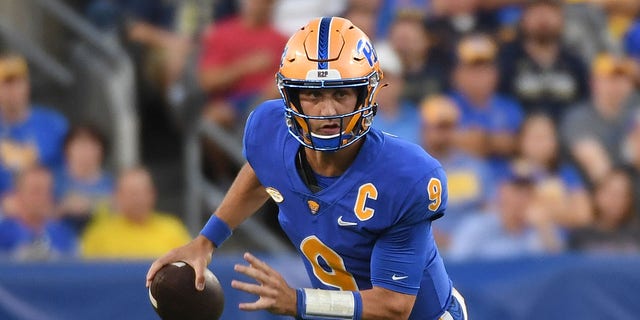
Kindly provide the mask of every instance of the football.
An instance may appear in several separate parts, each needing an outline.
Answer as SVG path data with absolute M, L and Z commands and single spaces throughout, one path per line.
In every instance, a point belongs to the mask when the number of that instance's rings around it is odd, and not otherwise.
M 157 272 L 149 288 L 149 297 L 153 307 L 162 320 L 214 320 L 219 319 L 223 311 L 224 305 L 224 298 L 223 291 L 219 282 L 215 275 L 208 269 L 205 270 L 205 287 L 203 291 L 197 291 L 195 287 L 195 271 L 191 266 L 183 262 L 175 262 L 165 266 Z

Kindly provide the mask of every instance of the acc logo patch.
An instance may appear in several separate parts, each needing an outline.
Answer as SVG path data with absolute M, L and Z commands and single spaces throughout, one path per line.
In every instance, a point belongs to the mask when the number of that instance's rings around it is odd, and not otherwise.
M 276 203 L 280 203 L 284 201 L 284 198 L 280 192 L 276 189 L 272 187 L 267 187 L 265 190 L 271 197 Z
M 318 211 L 320 207 L 320 205 L 316 202 L 312 200 L 308 200 L 307 203 L 310 210 L 312 214 L 316 214 Z

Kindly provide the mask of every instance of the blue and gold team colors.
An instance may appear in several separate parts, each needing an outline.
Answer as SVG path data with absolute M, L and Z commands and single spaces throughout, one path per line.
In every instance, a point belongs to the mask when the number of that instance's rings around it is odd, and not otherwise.
M 431 222 L 443 215 L 447 204 L 447 184 L 444 171 L 438 162 L 418 146 L 383 133 L 371 127 L 354 162 L 339 178 L 316 177 L 323 189 L 313 192 L 305 183 L 296 165 L 298 153 L 302 146 L 289 132 L 285 120 L 285 105 L 283 100 L 271 100 L 260 105 L 248 118 L 244 139 L 244 154 L 262 184 L 279 207 L 279 221 L 284 231 L 301 254 L 312 283 L 315 288 L 338 290 L 364 290 L 377 286 L 417 297 L 410 319 L 437 319 L 445 314 L 446 319 L 462 319 L 462 313 L 435 243 L 431 229 Z M 459 315 L 453 314 L 457 308 Z

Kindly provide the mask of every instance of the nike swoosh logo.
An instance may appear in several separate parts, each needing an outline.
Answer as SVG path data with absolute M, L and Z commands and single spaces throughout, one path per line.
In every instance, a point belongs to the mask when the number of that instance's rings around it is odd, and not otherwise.
M 342 220 L 342 216 L 340 216 L 337 221 L 339 226 L 355 226 L 358 224 L 355 222 L 350 222 L 344 221 Z
M 395 274 L 392 275 L 392 280 L 395 281 L 402 280 L 408 278 L 408 276 L 398 276 Z

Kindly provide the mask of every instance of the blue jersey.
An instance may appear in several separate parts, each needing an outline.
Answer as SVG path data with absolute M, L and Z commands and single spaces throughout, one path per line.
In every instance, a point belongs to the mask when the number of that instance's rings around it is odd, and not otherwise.
M 36 106 L 32 106 L 28 117 L 19 123 L 6 124 L 0 117 L 0 142 L 22 147 L 28 146 L 33 147 L 37 151 L 38 163 L 47 167 L 52 170 L 59 168 L 62 164 L 63 160 L 63 142 L 68 130 L 68 123 L 65 117 L 56 111 L 49 109 Z M 4 163 L 4 160 L 0 160 L 0 195 L 13 189 L 15 171 Z M 17 151 L 11 151 L 8 153 L 19 152 Z
M 481 129 L 491 134 L 500 133 L 517 133 L 523 120 L 523 112 L 521 107 L 515 100 L 499 95 L 494 95 L 485 106 L 481 106 L 473 105 L 469 99 L 459 92 L 453 92 L 451 97 L 461 110 L 460 126 L 464 129 L 475 128 Z
M 634 58 L 640 62 L 640 20 L 636 20 L 636 21 L 628 30 L 624 37 L 624 45 L 625 51 L 629 56 Z
M 364 137 L 364 142 L 356 158 L 347 171 L 320 192 L 312 193 L 296 170 L 296 155 L 301 146 L 289 133 L 285 121 L 283 100 L 272 100 L 264 103 L 255 110 L 248 119 L 244 139 L 244 153 L 260 181 L 279 206 L 279 221 L 286 234 L 301 254 L 313 286 L 317 288 L 339 290 L 364 290 L 377 286 L 405 294 L 418 296 L 410 319 L 435 319 L 443 313 L 451 300 L 452 286 L 433 238 L 431 222 L 444 214 L 447 201 L 447 191 L 445 173 L 438 162 L 417 145 L 389 136 L 374 128 Z
M 75 256 L 77 249 L 76 236 L 71 228 L 59 221 L 53 221 L 47 222 L 41 232 L 36 232 L 28 227 L 16 218 L 0 218 L 0 257 L 4 256 L 19 255 L 20 251 L 23 251 L 32 246 L 42 246 L 47 249 L 47 255 L 52 257 L 69 256 Z

